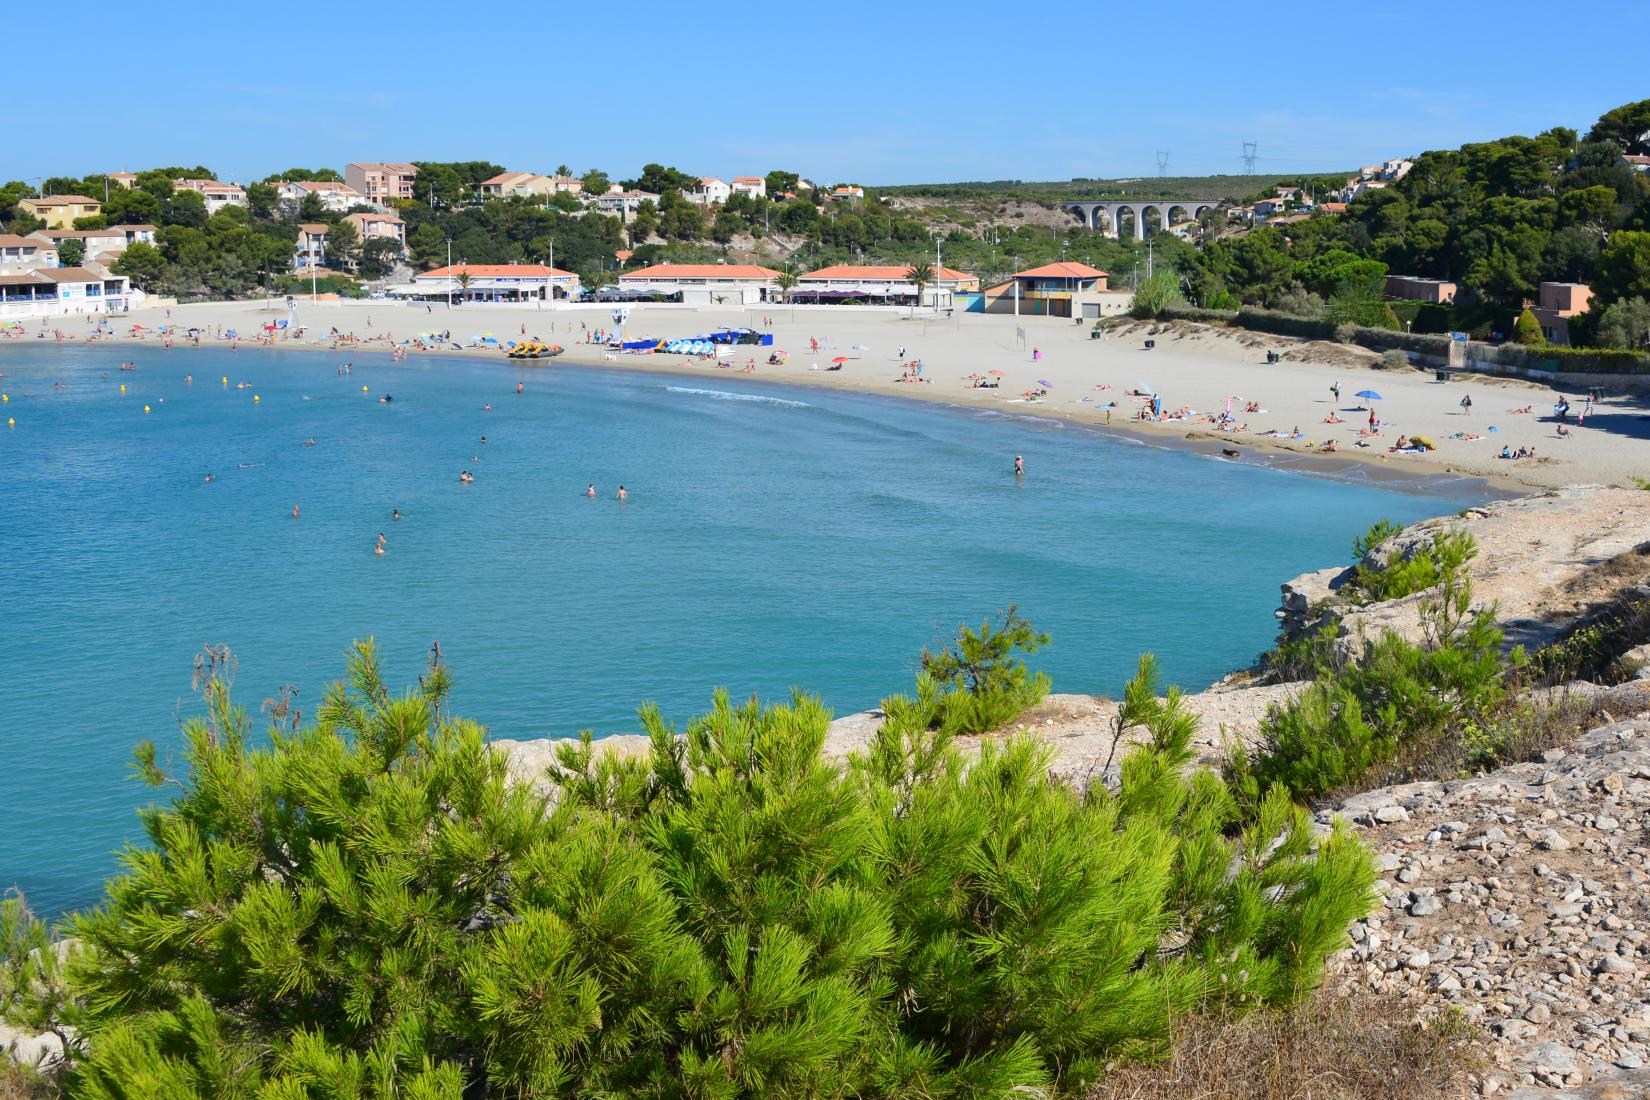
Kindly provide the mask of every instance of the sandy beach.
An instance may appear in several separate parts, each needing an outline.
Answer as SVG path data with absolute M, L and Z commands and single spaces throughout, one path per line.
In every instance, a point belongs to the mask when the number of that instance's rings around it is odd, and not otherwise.
M 282 302 L 257 301 L 195 304 L 139 311 L 113 320 L 103 341 L 142 344 L 140 366 L 154 366 L 163 343 L 157 335 L 131 340 L 132 325 L 203 329 L 203 342 L 221 345 L 218 330 L 236 330 L 247 348 L 265 324 L 290 317 L 303 335 L 278 339 L 276 348 L 331 350 L 334 328 L 346 338 L 336 353 L 385 351 L 421 332 L 442 328 L 463 344 L 474 334 L 492 333 L 502 340 L 531 336 L 566 347 L 564 356 L 528 365 L 542 370 L 570 364 L 816 386 L 995 409 L 1009 414 L 1054 418 L 1251 461 L 1323 471 L 1359 468 L 1384 480 L 1444 476 L 1478 478 L 1501 490 L 1522 490 L 1582 483 L 1630 485 L 1634 475 L 1650 474 L 1650 396 L 1608 392 L 1580 428 L 1575 422 L 1586 395 L 1532 383 L 1466 374 L 1440 384 L 1430 371 L 1372 369 L 1373 355 L 1360 349 L 1194 326 L 1129 323 L 1092 340 L 1090 325 L 1053 318 L 892 313 L 823 307 L 704 310 L 634 305 L 624 335 L 684 338 L 729 324 L 771 331 L 787 361 L 770 366 L 767 348 L 740 346 L 722 366 L 680 355 L 616 355 L 585 341 L 587 331 L 613 328 L 610 306 L 424 308 L 387 302 L 298 302 L 290 315 Z M 95 331 L 87 318 L 57 318 L 0 344 L 31 346 L 55 329 L 79 344 Z M 1427 453 L 1389 453 L 1401 435 L 1426 437 L 1437 446 Z M 1146 390 L 1159 396 L 1168 419 L 1140 421 Z M 1571 400 L 1568 435 L 1560 435 L 1552 408 L 1562 394 Z M 904 363 L 921 361 L 921 382 L 901 381 Z M 1222 431 L 1209 420 L 1229 409 L 1237 427 Z M 1534 458 L 1497 458 L 1503 447 L 1534 450 Z M 504 359 L 496 349 L 444 352 Z M 1379 422 L 1379 434 L 1365 437 L 1372 407 Z M 190 348 L 181 339 L 169 353 L 185 360 Z M 1000 383 L 996 388 L 975 388 L 970 375 Z M 1353 395 L 1368 390 L 1382 395 L 1375 403 Z M 1267 350 L 1279 351 L 1282 362 L 1265 363 Z

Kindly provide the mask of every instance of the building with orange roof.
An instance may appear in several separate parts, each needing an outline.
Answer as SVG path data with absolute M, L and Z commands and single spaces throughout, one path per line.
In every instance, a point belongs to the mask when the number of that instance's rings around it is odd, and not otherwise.
M 60 229 L 73 228 L 73 223 L 76 218 L 93 216 L 102 213 L 102 204 L 99 200 L 77 195 L 59 195 L 36 198 L 22 198 L 15 203 L 18 209 L 44 221 L 47 228 Z
M 1132 295 L 1119 295 L 1108 290 L 1108 273 L 1083 263 L 1074 261 L 1059 261 L 1015 273 L 1009 281 L 985 290 L 980 308 L 987 312 L 1011 312 L 1017 315 L 1072 317 L 1099 317 L 1125 310 L 1132 304 Z
M 732 193 L 742 194 L 751 199 L 762 198 L 766 196 L 766 186 L 765 177 L 753 176 L 735 176 L 730 185 Z
M 342 181 L 282 181 L 277 187 L 278 201 L 295 212 L 309 195 L 315 195 L 324 209 L 339 213 L 345 212 L 356 206 L 376 206 L 367 197 Z
M 556 298 L 567 298 L 577 293 L 580 280 L 575 273 L 541 264 L 520 263 L 504 264 L 471 264 L 459 263 L 414 275 L 413 284 L 388 288 L 391 295 L 422 300 L 450 300 L 467 303 L 516 303 L 545 300 L 551 293 Z
M 775 281 L 781 273 L 771 268 L 749 264 L 678 264 L 664 263 L 621 274 L 618 281 L 620 291 L 637 296 L 654 296 L 674 299 L 685 304 L 706 305 L 754 304 L 775 299 L 777 292 Z
M 954 308 L 954 294 L 979 291 L 979 281 L 977 276 L 941 266 L 935 270 L 933 280 L 922 287 L 919 301 L 917 286 L 909 278 L 911 265 L 833 265 L 800 276 L 797 285 L 790 293 L 791 300 L 822 304 L 856 302 L 896 305 L 929 305 L 936 309 Z

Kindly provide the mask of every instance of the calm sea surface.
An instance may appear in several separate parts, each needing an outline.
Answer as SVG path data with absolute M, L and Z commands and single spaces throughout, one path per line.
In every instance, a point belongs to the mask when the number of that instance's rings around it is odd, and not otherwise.
M 32 347 L 0 347 L 0 424 L 0 528 L 0 886 L 18 884 L 44 912 L 92 902 L 149 793 L 126 776 L 131 746 L 145 738 L 175 747 L 178 715 L 192 710 L 191 662 L 204 643 L 227 643 L 239 659 L 237 697 L 251 709 L 288 683 L 311 714 L 354 638 L 377 637 L 393 683 L 410 683 L 437 639 L 457 675 L 456 708 L 509 738 L 634 730 L 636 704 L 654 699 L 674 721 L 699 713 L 716 687 L 777 697 L 797 685 L 847 713 L 907 687 L 921 646 L 1012 601 L 1054 641 L 1034 658 L 1061 690 L 1115 691 L 1147 648 L 1176 682 L 1198 689 L 1269 645 L 1280 580 L 1346 558 L 1352 536 L 1382 515 L 1406 521 L 1459 508 L 1469 495 L 1421 497 L 1149 448 L 1039 421 L 757 384 L 443 359 L 395 366 L 384 356 L 357 356 L 348 376 L 324 353 Z M 1022 483 L 1010 474 L 1015 453 L 1028 464 Z M 118 360 L 136 354 L 137 373 L 118 372 Z

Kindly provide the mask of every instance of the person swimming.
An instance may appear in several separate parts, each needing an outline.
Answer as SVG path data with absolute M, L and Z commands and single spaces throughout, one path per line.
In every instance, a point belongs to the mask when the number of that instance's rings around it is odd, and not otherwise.
M 597 497 L 597 492 L 592 482 L 587 487 L 585 494 L 588 498 L 593 499 Z
M 1017 476 L 1024 475 L 1024 461 L 1022 456 L 1016 454 L 1014 461 L 1014 471 Z
M 291 517 L 295 519 L 300 517 L 300 508 L 295 504 L 292 508 L 291 513 Z
M 392 521 L 398 521 L 402 519 L 402 516 L 398 509 L 392 509 L 392 515 L 391 517 Z
M 304 440 L 302 445 L 306 447 L 317 446 L 317 441 L 312 437 Z
M 518 381 L 515 391 L 517 395 L 521 395 L 523 392 L 523 384 Z
M 216 479 L 212 473 L 209 472 L 204 475 L 202 481 L 208 483 L 212 482 Z
M 627 501 L 628 497 L 626 489 L 622 484 L 617 488 L 616 499 L 622 502 Z
M 488 442 L 486 434 L 480 437 L 480 441 L 484 446 Z
M 375 544 L 374 550 L 375 556 L 385 556 L 386 550 L 384 545 L 382 542 Z
M 491 412 L 491 407 L 490 403 L 484 403 L 484 412 Z

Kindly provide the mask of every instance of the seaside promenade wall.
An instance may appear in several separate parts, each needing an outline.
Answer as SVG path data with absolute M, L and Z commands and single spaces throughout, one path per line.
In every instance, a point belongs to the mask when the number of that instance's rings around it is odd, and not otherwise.
M 1581 385 L 1650 385 L 1650 353 L 1622 350 L 1500 344 L 1466 341 L 1465 361 L 1452 369 L 1537 381 Z M 1236 311 L 1211 310 L 1187 306 L 1172 306 L 1162 309 L 1159 318 L 1241 328 L 1302 339 L 1337 340 L 1336 327 L 1329 322 L 1247 307 Z M 1407 333 L 1381 328 L 1357 327 L 1350 342 L 1374 351 L 1403 350 L 1417 366 L 1440 369 L 1451 368 L 1449 336 Z

